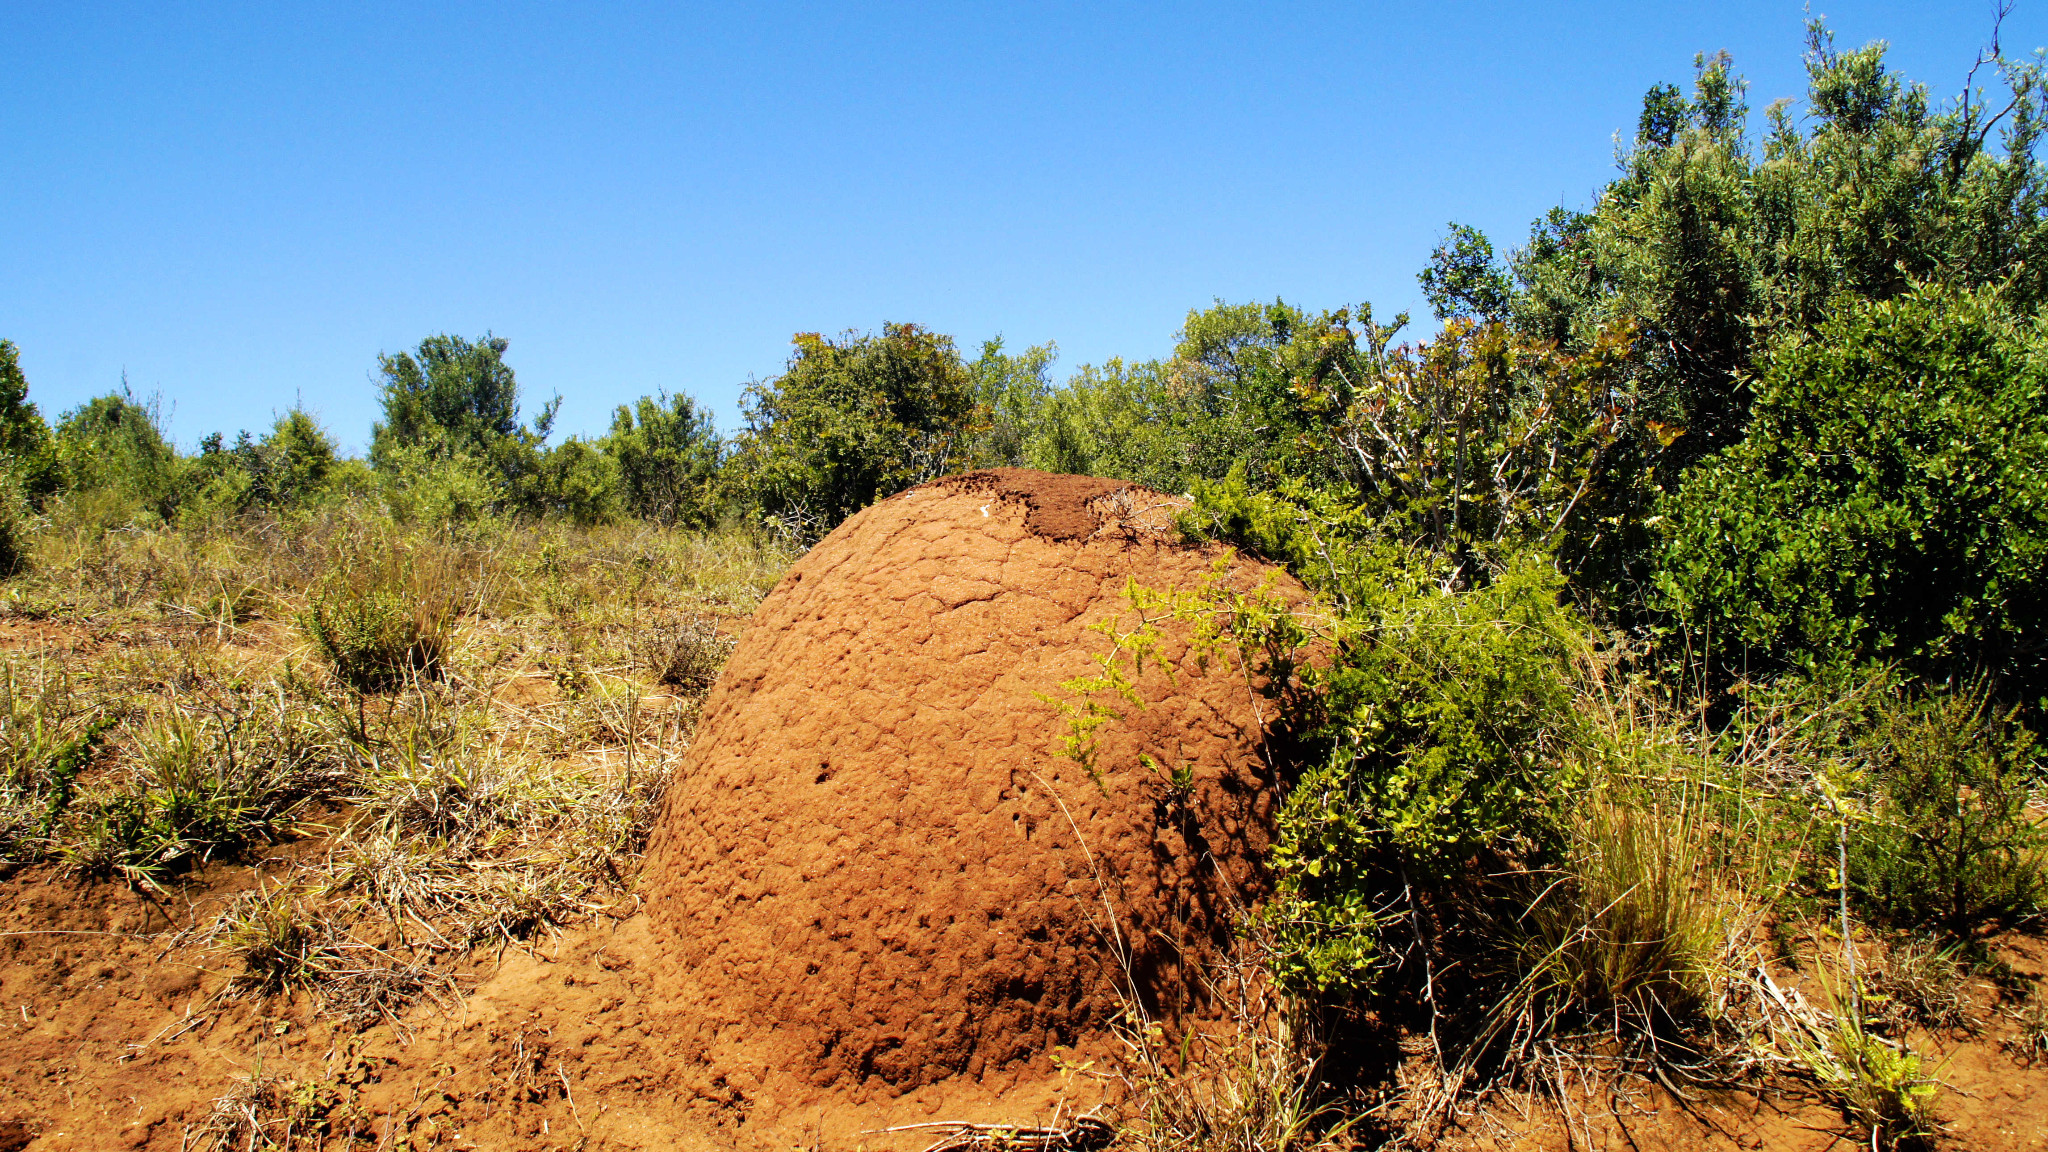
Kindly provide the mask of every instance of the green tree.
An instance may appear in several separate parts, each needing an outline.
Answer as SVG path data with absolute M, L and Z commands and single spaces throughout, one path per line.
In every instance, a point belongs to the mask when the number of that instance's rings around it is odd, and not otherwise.
M 743 404 L 748 425 L 739 438 L 736 463 L 742 493 L 754 511 L 795 536 L 814 539 L 873 501 L 968 465 L 975 424 L 975 386 L 951 339 L 914 324 L 886 324 L 881 336 L 848 332 L 835 341 L 810 332 L 794 337 L 795 349 L 783 374 L 748 386 Z
M 329 493 L 339 460 L 335 443 L 310 413 L 296 406 L 278 417 L 261 441 L 254 440 L 245 429 L 230 446 L 219 432 L 210 435 L 200 442 L 198 455 L 186 462 L 188 494 L 184 511 L 190 513 L 239 513 L 256 507 L 276 509 L 310 504 Z
M 538 475 L 530 486 L 526 509 L 537 514 L 562 516 L 578 524 L 588 525 L 611 522 L 628 513 L 618 461 L 607 449 L 606 443 L 573 436 L 543 454 Z
M 1489 240 L 1479 230 L 1452 222 L 1446 237 L 1433 252 L 1430 266 L 1417 276 L 1437 319 L 1470 318 L 1493 322 L 1507 318 L 1511 291 L 1509 279 Z
M 10 341 L 0 340 L 0 467 L 31 503 L 39 506 L 57 491 L 62 477 L 50 432 L 35 404 L 27 399 L 29 385 L 19 365 L 17 347 Z
M 530 427 L 519 422 L 519 390 L 513 370 L 503 359 L 509 341 L 488 334 L 475 342 L 441 333 L 424 339 L 416 349 L 379 357 L 380 397 L 385 417 L 373 425 L 369 457 L 373 467 L 405 484 L 409 474 L 439 467 L 451 468 L 465 477 L 458 486 L 469 492 L 479 482 L 497 490 L 484 503 L 504 512 L 541 498 L 532 488 L 541 467 L 541 451 L 561 402 L 557 396 L 544 406 Z
M 980 357 L 968 365 L 983 426 L 972 453 L 975 464 L 990 467 L 1024 467 L 1029 465 L 1028 450 L 1033 438 L 1041 433 L 1048 414 L 1046 405 L 1054 391 L 1049 371 L 1057 356 L 1057 347 L 1050 343 L 1033 346 L 1016 356 L 1005 352 L 1001 337 L 985 341 Z
M 1760 146 L 1750 141 L 1745 88 L 1725 56 L 1701 57 L 1690 99 L 1669 85 L 1651 89 L 1620 176 L 1601 191 L 1590 213 L 1556 209 L 1540 221 L 1512 263 L 1518 284 L 1511 311 L 1517 328 L 1575 351 L 1591 344 L 1599 332 L 1626 322 L 1642 334 L 1639 394 L 1649 417 L 1678 438 L 1662 467 L 1667 484 L 1686 466 L 1742 440 L 1749 419 L 1750 385 L 1760 356 L 1782 334 L 1812 331 L 1848 301 L 1889 299 L 1933 280 L 1968 287 L 2002 283 L 2015 310 L 2032 311 L 2048 291 L 2048 186 L 2037 156 L 2044 92 L 2039 67 L 1997 62 L 2007 97 L 2002 108 L 1975 95 L 1938 110 L 1923 86 L 1907 83 L 1884 67 L 1884 44 L 1842 53 L 1817 21 L 1808 34 L 1809 121 L 1802 126 L 1785 100 L 1771 105 Z
M 158 401 L 139 401 L 124 385 L 122 391 L 95 398 L 63 414 L 54 433 L 55 448 L 68 488 L 110 494 L 132 507 L 167 521 L 175 516 L 184 490 L 180 458 L 163 432 Z
M 664 524 L 705 529 L 717 520 L 717 484 L 724 451 L 709 411 L 701 410 L 689 395 L 664 393 L 653 397 L 642 396 L 631 408 L 621 405 L 615 411 L 610 431 L 600 444 L 601 450 L 616 464 L 622 506 L 627 513 Z

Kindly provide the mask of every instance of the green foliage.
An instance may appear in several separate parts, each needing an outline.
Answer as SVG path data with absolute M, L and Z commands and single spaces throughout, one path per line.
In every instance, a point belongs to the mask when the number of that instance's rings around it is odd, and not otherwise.
M 1721 661 L 1817 672 L 1831 666 L 1895 659 L 1934 677 L 1990 672 L 2008 692 L 2031 699 L 2048 691 L 2042 660 L 2048 566 L 2048 331 L 2013 314 L 2007 292 L 1925 287 L 1887 301 L 1847 305 L 1812 337 L 1788 340 L 1774 351 L 1757 380 L 1754 422 L 1740 445 L 1691 472 L 1667 509 L 1675 523 L 1659 584 L 1671 613 L 1709 636 Z
M 529 488 L 524 511 L 543 516 L 558 516 L 583 526 L 613 522 L 624 514 L 621 470 L 616 456 L 608 452 L 605 442 L 572 437 L 540 455 L 538 474 Z
M 1185 492 L 1198 480 L 1219 481 L 1238 468 L 1257 487 L 1273 487 L 1288 479 L 1329 481 L 1343 476 L 1342 450 L 1328 428 L 1346 410 L 1359 380 L 1374 372 L 1403 316 L 1391 326 L 1375 325 L 1368 307 L 1312 315 L 1285 303 L 1220 303 L 1188 313 L 1171 360 L 1128 363 L 1119 359 L 1081 368 L 1064 387 L 1051 391 L 1024 454 L 1032 467 L 1124 478 L 1167 492 Z
M 1639 355 L 1635 333 L 1626 327 L 1602 332 L 1581 352 L 1569 355 L 1495 325 L 1452 319 L 1436 340 L 1386 350 L 1360 372 L 1358 384 L 1332 413 L 1327 433 L 1345 489 L 1374 521 L 1378 533 L 1462 562 L 1497 562 L 1502 555 L 1533 549 L 1555 557 L 1562 571 L 1601 580 L 1622 566 L 1643 537 L 1642 513 L 1654 498 L 1653 471 L 1664 443 L 1642 419 L 1630 379 Z
M 45 666 L 31 668 L 11 660 L 0 665 L 0 862 L 17 863 L 37 857 L 72 799 L 75 782 L 115 723 L 112 715 L 86 707 L 68 677 Z
M 1864 991 L 1854 974 L 1832 974 L 1824 967 L 1819 974 L 1831 1013 L 1825 1026 L 1802 1020 L 1802 1027 L 1787 1032 L 1793 1056 L 1824 1092 L 1834 1098 L 1848 1118 L 1866 1131 L 1871 1147 L 1897 1148 L 1937 1134 L 1930 1107 L 1939 1093 L 1940 1080 L 1924 1071 L 1920 1057 L 1869 1029 L 1863 1005 Z
M 36 406 L 27 399 L 29 385 L 19 365 L 18 350 L 11 341 L 0 340 L 0 470 L 27 499 L 38 507 L 59 489 L 63 478 L 51 434 Z
M 437 551 L 391 547 L 383 556 L 365 558 L 334 573 L 317 589 L 297 623 L 317 654 L 326 661 L 338 679 L 357 692 L 384 692 L 442 675 L 462 603 L 459 578 L 449 557 Z
M 1563 843 L 1559 806 L 1584 777 L 1577 760 L 1563 753 L 1578 739 L 1569 664 L 1583 646 L 1583 627 L 1559 599 L 1562 583 L 1554 568 L 1534 558 L 1516 558 L 1484 584 L 1460 589 L 1438 582 L 1441 571 L 1429 557 L 1373 537 L 1362 512 L 1302 493 L 1293 498 L 1253 492 L 1236 479 L 1223 485 L 1198 485 L 1189 528 L 1222 537 L 1285 564 L 1329 602 L 1332 620 L 1312 635 L 1330 651 L 1329 664 L 1304 666 L 1300 674 L 1314 704 L 1302 710 L 1303 764 L 1279 814 L 1272 859 L 1281 883 L 1267 914 L 1279 940 L 1275 971 L 1291 989 L 1343 995 L 1367 988 L 1379 956 L 1380 908 L 1410 881 L 1438 883 L 1463 874 L 1475 858 L 1555 853 Z M 1294 613 L 1241 611 L 1232 628 L 1244 641 L 1265 649 L 1298 647 L 1310 638 Z
M 2048 290 L 2048 185 L 2034 155 L 2041 123 L 2043 90 L 2035 66 L 1998 63 L 2011 106 L 2003 112 L 1975 97 L 1937 111 L 1922 86 L 1907 84 L 1883 66 L 1884 44 L 1841 53 L 1818 21 L 1808 37 L 1809 125 L 1798 125 L 1785 102 L 1771 105 L 1760 150 L 1750 142 L 1745 88 L 1725 56 L 1700 59 L 1691 98 L 1663 85 L 1646 95 L 1639 133 L 1622 158 L 1623 174 L 1601 191 L 1591 212 L 1552 211 L 1512 262 L 1519 286 L 1512 308 L 1515 326 L 1574 351 L 1617 322 L 1640 330 L 1645 354 L 1637 387 L 1650 417 L 1683 434 L 1666 474 L 1740 441 L 1748 423 L 1749 377 L 1759 355 L 1782 336 L 1814 330 L 1845 301 L 1890 299 L 1932 279 L 1965 288 L 2004 283 L 2015 309 L 2030 313 Z
M 243 513 L 259 509 L 272 511 L 311 505 L 332 495 L 339 461 L 336 444 L 308 411 L 295 407 L 279 417 L 260 442 L 241 432 L 231 447 L 218 432 L 202 439 L 199 454 L 186 462 L 187 494 L 179 513 L 185 517 Z
M 1858 735 L 1872 791 L 1865 819 L 1852 825 L 1848 847 L 1848 883 L 1852 897 L 1867 914 L 1885 924 L 1906 928 L 1937 927 L 1956 937 L 1969 937 L 1985 922 L 2007 922 L 2037 913 L 2048 894 L 2048 833 L 2030 816 L 2028 802 L 2041 781 L 2041 759 L 2032 733 L 1995 708 L 1981 687 L 1912 698 L 1894 694 L 1880 698 L 1867 728 Z
M 976 465 L 988 467 L 1024 467 L 1032 465 L 1029 453 L 1033 438 L 1040 434 L 1046 413 L 1047 402 L 1054 392 L 1049 372 L 1058 350 L 1051 343 L 1034 346 L 1018 355 L 1005 354 L 1000 336 L 985 342 L 980 356 L 968 366 L 983 426 L 972 454 Z
M 1507 275 L 1487 238 L 1477 228 L 1451 223 L 1447 236 L 1432 253 L 1431 264 L 1417 277 L 1437 319 L 1472 318 L 1487 322 L 1499 322 L 1507 317 L 1511 289 Z
M 1039 425 L 1023 448 L 1028 466 L 1054 472 L 1096 475 L 1137 482 L 1162 491 L 1184 491 L 1189 445 L 1179 414 L 1179 405 L 1163 367 L 1156 362 L 1127 363 L 1114 358 L 1102 366 L 1083 366 L 1065 386 L 1048 395 Z
M 384 419 L 373 424 L 369 458 L 374 469 L 392 476 L 402 492 L 398 499 L 408 512 L 450 517 L 505 512 L 544 499 L 535 486 L 541 470 L 541 448 L 552 427 L 561 399 L 550 400 L 530 427 L 519 423 L 519 390 L 513 370 L 503 359 L 509 341 L 488 335 L 475 342 L 441 333 L 424 339 L 416 349 L 379 357 Z
M 643 396 L 632 408 L 622 405 L 616 409 L 608 436 L 597 447 L 616 467 L 622 510 L 627 514 L 668 526 L 708 527 L 716 521 L 718 509 L 717 481 L 724 450 L 708 411 L 701 410 L 689 395 L 666 393 L 652 397 Z
M 881 337 L 848 332 L 835 341 L 808 332 L 794 337 L 795 349 L 783 374 L 745 389 L 747 426 L 737 445 L 737 484 L 750 506 L 774 527 L 796 538 L 815 539 L 861 508 L 910 486 L 969 465 L 975 410 L 975 387 L 950 338 L 911 324 L 887 324 Z
M 62 851 L 79 868 L 102 875 L 119 875 L 144 885 L 254 842 L 271 840 L 291 826 L 295 813 L 307 798 L 288 758 L 239 731 L 233 721 L 222 719 L 210 726 L 179 711 L 153 721 L 137 738 L 137 763 L 130 774 L 83 794 L 72 809 Z
M 140 401 L 124 387 L 122 391 L 94 399 L 62 415 L 55 433 L 55 448 L 69 489 L 99 493 L 120 504 L 131 519 L 140 516 L 167 522 L 175 517 L 183 491 L 181 461 L 162 429 L 160 406 L 156 400 Z

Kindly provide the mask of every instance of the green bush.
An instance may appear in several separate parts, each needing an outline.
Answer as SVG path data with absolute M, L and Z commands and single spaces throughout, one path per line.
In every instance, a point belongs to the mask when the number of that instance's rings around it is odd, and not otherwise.
M 2041 761 L 2032 732 L 1995 707 L 1981 686 L 1915 698 L 1897 694 L 1881 699 L 1860 739 L 1869 773 L 1870 798 L 1868 818 L 1853 825 L 1848 844 L 1849 891 L 1865 914 L 1885 924 L 1904 928 L 1935 927 L 1962 938 L 1989 922 L 2009 921 L 2037 912 L 2048 893 L 2048 833 L 2026 811 L 2030 796 L 2040 782 Z
M 323 582 L 298 620 L 301 631 L 340 681 L 359 692 L 386 692 L 418 680 L 434 680 L 442 674 L 462 605 L 459 577 L 451 558 L 435 550 L 394 548 L 385 558 L 340 570 Z
M 49 430 L 36 406 L 27 399 L 29 385 L 19 366 L 17 349 L 11 341 L 0 340 L 0 469 L 30 502 L 38 507 L 56 492 L 62 481 L 62 474 Z
M 615 410 L 610 430 L 597 447 L 615 466 L 623 508 L 631 514 L 665 525 L 707 528 L 717 520 L 717 476 L 724 450 L 708 411 L 701 409 L 691 397 L 680 393 L 641 397 L 632 408 L 622 405 Z
M 332 494 L 334 474 L 340 462 L 334 441 L 307 410 L 295 408 L 276 418 L 271 431 L 257 441 L 244 430 L 230 446 L 218 432 L 202 440 L 198 456 L 185 458 L 187 491 L 179 511 L 180 523 L 192 523 L 258 509 L 282 509 L 308 506 Z
M 1309 629 L 1298 615 L 1274 605 L 1240 606 L 1234 628 L 1243 643 L 1270 653 L 1321 644 L 1330 660 L 1299 668 L 1307 698 L 1294 703 L 1300 770 L 1278 816 L 1272 857 L 1280 888 L 1266 915 L 1277 936 L 1276 972 L 1293 989 L 1345 995 L 1366 989 L 1379 962 L 1380 908 L 1411 884 L 1458 885 L 1470 879 L 1477 860 L 1555 856 L 1565 843 L 1561 805 L 1585 777 L 1578 758 L 1566 754 L 1579 738 L 1570 662 L 1583 646 L 1584 625 L 1559 598 L 1563 580 L 1539 557 L 1522 557 L 1473 585 L 1459 587 L 1431 557 L 1355 533 L 1365 513 L 1339 511 L 1303 492 L 1297 500 L 1249 490 L 1236 482 L 1199 486 L 1188 527 L 1221 536 L 1287 565 L 1319 594 L 1329 624 Z
M 104 508 L 121 507 L 132 522 L 138 519 L 168 522 L 175 516 L 184 492 L 182 461 L 166 435 L 158 398 L 140 400 L 124 387 L 121 392 L 100 396 L 62 415 L 53 438 L 67 488 L 75 493 L 104 493 Z
M 2048 607 L 2048 330 L 2011 312 L 2001 294 L 1924 287 L 1892 302 L 1848 305 L 1813 338 L 1781 345 L 1757 380 L 1753 423 L 1741 445 L 1691 471 L 1667 509 L 1674 524 L 1661 580 L 1666 605 L 1698 634 L 1709 634 L 1720 660 L 1816 673 L 1875 660 L 1898 661 L 1935 680 L 1989 671 L 2004 690 L 2030 700 L 2048 692 L 2048 672 L 2040 658 Z
M 913 324 L 887 324 L 881 337 L 849 332 L 833 341 L 811 332 L 794 337 L 795 349 L 782 376 L 748 386 L 743 403 L 747 426 L 737 441 L 736 484 L 751 507 L 783 535 L 809 543 L 858 510 L 917 483 L 970 467 L 976 389 L 951 339 Z

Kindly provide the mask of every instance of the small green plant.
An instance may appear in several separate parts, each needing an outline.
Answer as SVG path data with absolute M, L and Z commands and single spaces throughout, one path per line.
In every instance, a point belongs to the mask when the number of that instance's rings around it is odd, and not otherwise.
M 238 982 L 267 993 L 316 984 L 333 974 L 335 957 L 320 912 L 309 903 L 308 893 L 287 883 L 242 893 L 220 916 L 213 935 L 219 947 L 244 965 Z
M 383 559 L 338 571 L 320 586 L 297 622 L 314 648 L 344 684 L 361 693 L 386 692 L 416 681 L 436 679 L 442 674 L 463 602 L 452 559 L 434 550 L 395 551 Z
M 1865 1014 L 1866 991 L 1855 974 L 1832 974 L 1825 965 L 1817 973 L 1830 1010 L 1829 1018 L 1821 1024 L 1808 1023 L 1789 1032 L 1793 1058 L 1841 1108 L 1846 1118 L 1865 1132 L 1872 1147 L 1899 1148 L 1927 1140 L 1937 1133 L 1930 1110 L 1939 1090 L 1939 1080 L 1925 1073 L 1920 1056 L 1873 1030 Z
M 209 725 L 176 711 L 151 722 L 137 737 L 136 763 L 126 774 L 104 781 L 79 798 L 68 815 L 59 851 L 76 866 L 95 875 L 119 875 L 145 885 L 255 842 L 272 840 L 292 826 L 296 812 L 311 797 L 296 763 L 244 735 L 228 720 Z
M 1867 916 L 1900 928 L 1934 927 L 1962 939 L 1986 923 L 2010 921 L 2038 910 L 2048 890 L 2048 833 L 2025 811 L 2041 766 L 2032 733 L 1991 703 L 1982 685 L 1915 698 L 1895 695 L 1880 698 L 1861 742 L 1871 790 L 1867 818 L 1854 822 L 1847 839 L 1848 888 Z

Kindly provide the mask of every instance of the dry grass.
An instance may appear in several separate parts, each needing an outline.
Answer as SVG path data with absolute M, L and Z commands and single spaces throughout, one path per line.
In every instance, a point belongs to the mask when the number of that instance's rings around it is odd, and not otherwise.
M 730 654 L 732 641 L 719 633 L 715 617 L 689 616 L 658 620 L 632 643 L 632 652 L 654 682 L 689 692 L 707 691 Z
M 299 841 L 290 861 L 272 860 L 257 885 L 182 932 L 208 941 L 232 976 L 223 996 L 309 996 L 346 1026 L 404 1025 L 412 1006 L 452 1003 L 462 959 L 604 913 L 628 913 L 646 833 L 729 642 L 719 637 L 778 580 L 789 555 L 754 539 L 630 528 L 518 527 L 491 537 L 409 530 L 351 507 L 186 529 L 118 527 L 118 512 L 84 502 L 57 506 L 28 540 L 28 560 L 0 603 L 32 648 L 0 655 L 0 865 L 46 862 L 169 892 L 211 861 L 261 862 L 276 843 Z M 288 1146 L 292 1084 L 257 1075 L 220 1103 L 206 1133 L 221 1146 Z M 510 691 L 548 668 L 575 666 L 575 690 L 532 697 Z M 675 661 L 657 669 L 632 657 L 648 636 L 671 645 Z
M 1128 1140 L 1152 1152 L 1270 1152 L 1343 1146 L 1345 1134 L 1355 1121 L 1320 1092 L 1311 1047 L 1274 1020 L 1238 1017 L 1226 1035 L 1170 1034 L 1157 1021 L 1138 1023 L 1125 1030 L 1128 1071 L 1123 1078 L 1130 1114 L 1122 1118 Z
M 2029 1067 L 2048 1059 L 2048 998 L 2038 986 L 2014 1009 L 2009 1012 L 2015 1024 L 2015 1034 L 2004 1041 L 2002 1046 L 2016 1059 Z
M 1867 1010 L 1890 1036 L 1901 1036 L 1914 1027 L 1946 1031 L 1967 1028 L 1971 1000 L 1966 989 L 1968 970 L 1959 958 L 1961 944 L 1940 944 L 1918 936 L 1897 942 L 1865 976 L 1864 999 Z

